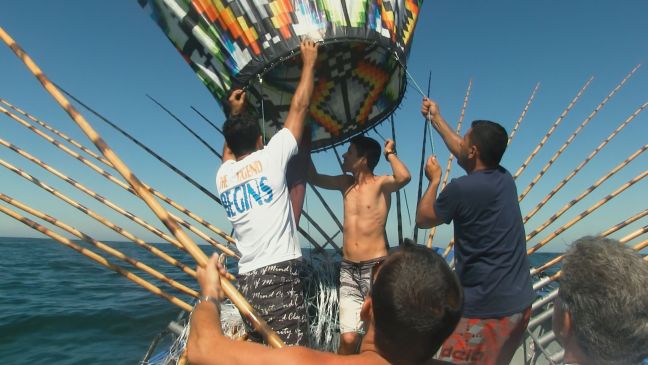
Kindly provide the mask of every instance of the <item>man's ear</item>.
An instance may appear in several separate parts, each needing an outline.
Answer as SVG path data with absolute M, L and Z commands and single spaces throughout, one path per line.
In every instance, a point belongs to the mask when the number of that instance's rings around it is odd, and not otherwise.
M 572 335 L 573 329 L 573 323 L 572 319 L 571 314 L 568 310 L 563 310 L 562 308 L 556 307 L 553 314 L 554 317 L 552 321 L 552 329 L 560 343 L 564 346 L 567 341 L 568 341 Z
M 476 158 L 474 157 L 479 157 L 479 150 L 478 150 L 476 145 L 471 145 L 468 150 L 468 158 L 471 159 Z
M 366 296 L 364 301 L 361 307 L 360 315 L 361 319 L 365 322 L 368 322 L 373 321 L 373 305 L 372 300 L 370 296 Z

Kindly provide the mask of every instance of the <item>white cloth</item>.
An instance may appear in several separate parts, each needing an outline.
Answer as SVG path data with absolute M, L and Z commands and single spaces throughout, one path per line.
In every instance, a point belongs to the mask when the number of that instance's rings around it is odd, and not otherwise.
M 269 265 L 301 257 L 301 253 L 293 211 L 286 182 L 286 169 L 288 162 L 298 151 L 297 143 L 291 132 L 284 128 L 273 136 L 264 148 L 250 154 L 240 161 L 230 160 L 223 163 L 217 172 L 216 179 L 217 190 L 228 218 L 234 227 L 234 234 L 241 257 L 239 261 L 239 273 L 245 273 Z

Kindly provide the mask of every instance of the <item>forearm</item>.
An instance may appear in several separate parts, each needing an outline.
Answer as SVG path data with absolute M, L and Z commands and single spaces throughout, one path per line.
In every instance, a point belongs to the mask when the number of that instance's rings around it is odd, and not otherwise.
M 284 125 L 284 127 L 290 130 L 297 141 L 299 143 L 303 134 L 304 128 L 304 120 L 308 111 L 314 87 L 314 71 L 312 67 L 305 66 L 302 71 L 301 78 L 291 102 L 290 109 Z
M 434 129 L 439 133 L 450 152 L 456 157 L 458 157 L 460 150 L 461 137 L 453 130 L 449 126 L 446 121 L 440 113 L 437 117 L 431 118 L 431 123 Z
M 398 185 L 398 188 L 400 188 L 407 184 L 411 179 L 411 175 L 405 164 L 394 154 L 389 154 L 387 158 L 391 166 L 393 172 L 393 176 Z
M 428 187 L 418 205 L 416 215 L 416 223 L 419 228 L 428 228 L 439 225 L 441 223 L 436 214 L 434 207 L 436 201 L 439 184 L 438 180 L 431 181 Z
M 225 357 L 223 356 L 212 356 L 216 353 L 220 354 L 228 351 L 230 347 L 225 344 L 229 340 L 223 335 L 221 327 L 219 310 L 215 303 L 208 301 L 198 303 L 191 316 L 191 327 L 187 345 L 187 354 L 189 362 L 193 365 L 212 364 L 220 364 Z

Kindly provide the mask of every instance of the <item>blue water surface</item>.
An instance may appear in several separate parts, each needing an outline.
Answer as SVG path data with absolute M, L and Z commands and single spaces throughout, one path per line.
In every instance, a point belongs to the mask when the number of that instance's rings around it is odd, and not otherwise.
M 152 294 L 118 274 L 108 270 L 78 253 L 51 240 L 23 238 L 0 238 L 0 339 L 0 358 L 3 364 L 20 365 L 24 364 L 95 365 L 137 364 L 143 357 L 152 339 L 172 320 L 177 316 L 179 309 L 165 300 Z M 183 272 L 158 259 L 132 243 L 109 243 L 133 258 L 138 259 L 193 288 L 198 288 L 193 279 Z M 191 258 L 168 244 L 156 246 L 187 264 L 193 266 Z M 133 271 L 163 289 L 190 303 L 190 297 L 182 295 L 144 273 Z M 532 263 L 544 262 L 556 254 L 534 254 L 531 258 Z M 130 266 L 114 258 L 110 260 L 124 267 Z

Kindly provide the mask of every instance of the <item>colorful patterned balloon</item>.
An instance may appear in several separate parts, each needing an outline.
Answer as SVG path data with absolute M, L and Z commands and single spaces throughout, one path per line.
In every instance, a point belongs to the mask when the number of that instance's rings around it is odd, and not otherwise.
M 316 84 L 310 110 L 313 150 L 326 149 L 368 129 L 386 118 L 399 104 L 404 92 L 406 80 L 404 70 L 422 0 L 138 0 L 141 6 L 146 9 L 223 107 L 231 90 L 242 87 L 247 90 L 249 104 L 258 116 L 265 134 L 269 137 L 281 128 L 300 75 L 299 45 L 302 39 L 308 38 L 322 42 L 317 63 Z

